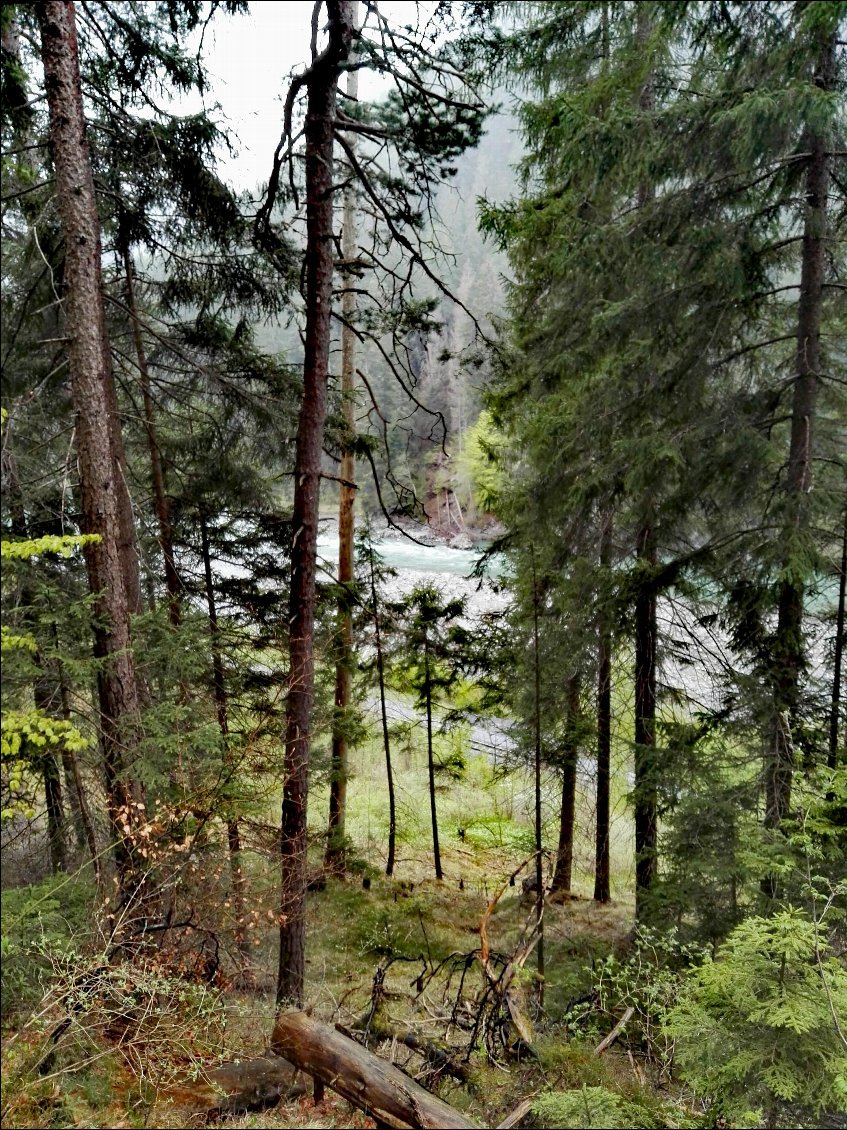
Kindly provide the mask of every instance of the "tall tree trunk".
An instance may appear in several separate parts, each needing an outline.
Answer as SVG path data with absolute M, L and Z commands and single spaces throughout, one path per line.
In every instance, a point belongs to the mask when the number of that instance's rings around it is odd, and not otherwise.
M 597 776 L 596 799 L 595 873 L 594 899 L 602 904 L 610 900 L 610 788 L 611 766 L 611 692 L 612 638 L 610 617 L 600 598 L 601 604 L 598 619 L 598 687 L 597 710 Z M 600 560 L 601 574 L 605 578 L 611 560 L 612 518 L 610 513 L 604 518 L 600 547 Z
M 65 245 L 64 310 L 77 441 L 83 533 L 98 535 L 98 542 L 84 546 L 89 585 L 94 598 L 94 653 L 99 662 L 98 697 L 108 808 L 114 838 L 120 900 L 124 905 L 137 894 L 143 877 L 135 865 L 131 835 L 135 814 L 133 790 L 128 774 L 138 739 L 138 696 L 130 630 L 130 607 L 121 552 L 119 498 L 124 485 L 116 481 L 117 458 L 113 440 L 111 360 L 106 344 L 105 319 L 102 290 L 100 229 L 85 130 L 73 3 L 50 0 L 37 6 L 50 124 L 50 141 L 55 168 L 57 205 Z
M 382 731 L 386 765 L 389 806 L 389 832 L 386 871 L 386 876 L 393 876 L 396 847 L 396 803 L 385 690 L 384 664 L 378 603 L 372 546 L 370 552 L 370 573 L 372 608 L 374 623 L 377 670 L 379 687 Z
M 789 547 L 803 537 L 808 523 L 808 495 L 811 490 L 816 404 L 822 366 L 820 335 L 826 265 L 827 221 L 827 200 L 830 172 L 827 138 L 818 130 L 811 129 L 808 138 L 809 161 L 806 177 L 806 198 L 798 307 L 796 365 L 786 486 L 787 523 L 783 538 Z M 795 561 L 787 560 L 779 595 L 777 628 L 773 648 L 773 722 L 771 744 L 764 761 L 765 827 L 778 828 L 789 810 L 794 766 L 792 728 L 796 722 L 804 657 L 803 639 L 804 585 Z M 816 70 L 816 82 L 823 90 L 833 90 L 835 78 L 835 38 L 832 34 L 822 43 Z M 770 877 L 764 884 L 775 894 L 774 882 Z
M 430 656 L 428 638 L 424 635 L 424 690 L 427 733 L 428 773 L 435 873 L 438 880 L 443 880 L 443 872 L 441 863 L 438 828 L 433 742 L 432 698 Z
M 655 758 L 656 671 L 657 651 L 657 598 L 652 579 L 643 573 L 635 608 L 635 748 L 634 759 L 636 890 L 636 919 L 645 918 L 647 897 L 657 871 L 657 769 Z M 648 515 L 638 535 L 637 547 L 638 559 L 652 572 L 657 562 L 657 552 L 652 522 L 652 506 L 648 501 L 645 511 Z M 636 39 L 642 49 L 647 51 L 652 23 L 652 14 L 646 5 L 636 5 Z M 655 80 L 651 69 L 639 94 L 638 104 L 641 113 L 650 114 L 655 110 Z M 645 179 L 638 188 L 638 208 L 644 207 L 654 196 L 654 186 Z
M 345 433 L 341 453 L 338 532 L 339 542 L 338 582 L 340 591 L 337 619 L 337 647 L 334 725 L 332 739 L 332 767 L 328 835 L 325 866 L 334 873 L 343 873 L 346 865 L 345 825 L 348 767 L 348 719 L 352 698 L 352 674 L 354 662 L 351 590 L 354 580 L 354 509 L 356 493 L 353 441 L 355 437 L 354 384 L 356 338 L 352 323 L 356 313 L 356 297 L 351 266 L 357 255 L 356 180 L 351 176 L 344 190 L 342 245 L 345 287 L 342 298 L 343 323 L 341 333 L 342 366 L 341 371 L 342 409 Z M 354 69 L 347 72 L 346 94 L 354 105 L 358 97 L 358 71 Z M 354 32 L 358 25 L 358 0 L 352 0 L 350 7 Z M 356 137 L 354 133 L 348 143 L 355 153 Z M 350 52 L 350 63 L 355 63 L 355 52 Z
M 657 871 L 657 771 L 655 746 L 657 638 L 657 601 L 651 573 L 658 561 L 652 528 L 646 524 L 639 533 L 638 560 L 647 569 L 642 574 L 635 606 L 635 701 L 634 764 L 636 887 L 636 917 L 639 921 L 645 918 L 647 898 Z
M 845 627 L 845 597 L 847 593 L 847 510 L 845 510 L 839 583 L 839 589 L 833 659 L 833 675 L 827 764 L 830 769 L 836 769 L 838 762 L 838 741 L 840 724 L 842 667 L 843 663 Z
M 114 469 L 113 473 L 118 523 L 117 540 L 127 602 L 131 614 L 139 614 L 143 608 L 139 560 L 132 500 L 129 488 L 127 466 L 110 347 L 104 324 L 103 350 L 107 363 L 105 378 L 105 389 L 108 406 L 108 424 Z M 139 699 L 143 702 L 147 696 L 147 689 L 142 678 L 138 688 Z M 137 678 L 141 678 L 140 672 L 136 672 Z
M 169 500 L 166 489 L 163 465 L 157 437 L 149 369 L 136 302 L 133 262 L 129 247 L 125 245 L 123 252 L 126 292 L 141 387 L 145 427 L 150 458 L 154 505 L 159 531 L 159 542 L 163 557 L 165 583 L 169 599 L 169 617 L 172 625 L 177 628 L 181 621 L 181 598 L 182 586 L 175 566 L 173 543 L 173 530 Z
M 353 35 L 352 11 L 349 0 L 327 0 L 329 46 L 311 64 L 306 81 L 305 161 L 307 237 L 306 258 L 306 313 L 303 399 L 299 418 L 295 460 L 292 562 L 289 622 L 289 672 L 285 740 L 286 760 L 280 832 L 281 876 L 280 932 L 277 1005 L 287 1002 L 302 1004 L 305 972 L 305 905 L 307 854 L 307 808 L 311 718 L 314 688 L 313 640 L 315 608 L 315 580 L 321 458 L 326 411 L 333 274 L 333 137 L 339 68 L 348 57 Z
M 224 747 L 224 758 L 230 770 L 229 723 L 228 698 L 226 688 L 223 662 L 219 641 L 219 626 L 214 591 L 207 520 L 201 511 L 200 518 L 201 544 L 210 632 L 214 696 L 218 723 Z M 247 952 L 246 934 L 243 928 L 245 921 L 245 894 L 241 855 L 240 829 L 237 819 L 228 816 L 226 822 L 231 879 L 233 908 L 236 922 L 235 941 L 241 952 Z
M 536 928 L 538 935 L 536 963 L 538 977 L 537 996 L 539 1005 L 543 1005 L 544 993 L 545 960 L 543 916 L 545 893 L 543 857 L 543 832 L 541 782 L 542 749 L 541 674 L 539 615 L 540 594 L 538 588 L 534 546 L 530 545 L 532 582 L 534 699 L 533 706 L 534 738 L 534 822 L 536 917 Z
M 572 882 L 576 786 L 577 778 L 580 699 L 580 676 L 574 673 L 568 680 L 568 699 L 565 744 L 563 752 L 562 789 L 559 835 L 556 864 L 551 885 L 551 891 L 570 892 Z

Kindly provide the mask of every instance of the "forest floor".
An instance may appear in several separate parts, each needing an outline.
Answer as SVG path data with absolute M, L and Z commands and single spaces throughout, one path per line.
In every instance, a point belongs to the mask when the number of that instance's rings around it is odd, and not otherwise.
M 414 724 L 394 748 L 398 804 L 398 851 L 394 877 L 383 875 L 388 816 L 382 745 L 371 739 L 353 751 L 348 799 L 349 874 L 309 893 L 306 1007 L 326 1023 L 356 1028 L 369 1010 L 376 971 L 385 971 L 380 1023 L 397 1031 L 411 1030 L 465 1055 L 470 1014 L 485 984 L 476 952 L 480 951 L 480 922 L 493 901 L 486 933 L 493 953 L 507 959 L 519 949 L 534 916 L 534 900 L 520 887 L 533 853 L 531 777 L 524 766 L 505 767 L 484 756 L 467 756 L 467 733 L 439 736 L 436 753 L 444 761 L 463 753 L 466 765 L 441 779 L 438 800 L 444 882 L 434 879 L 422 733 Z M 270 795 L 255 837 L 245 825 L 245 861 L 252 908 L 249 986 L 230 973 L 212 986 L 185 985 L 130 969 L 84 1002 L 85 1018 L 72 1023 L 53 1048 L 51 1036 L 68 1013 L 56 985 L 77 985 L 86 967 L 96 972 L 102 959 L 95 945 L 68 969 L 54 953 L 49 960 L 53 988 L 33 1006 L 33 1020 L 4 1030 L 4 1127 L 186 1127 L 199 1124 L 195 1082 L 219 1063 L 262 1055 L 273 1028 L 277 931 L 274 923 L 277 876 L 273 850 L 276 797 Z M 599 962 L 625 945 L 634 921 L 629 899 L 631 846 L 625 796 L 616 796 L 612 829 L 613 901 L 604 907 L 592 902 L 593 784 L 587 776 L 580 779 L 573 897 L 545 910 L 545 997 L 542 1011 L 536 1003 L 535 951 L 529 952 L 517 983 L 534 1031 L 531 1057 L 512 1056 L 504 1044 L 492 1041 L 493 1061 L 479 1047 L 469 1056 L 470 1080 L 465 1086 L 441 1080 L 438 1093 L 481 1125 L 494 1125 L 521 1100 L 543 1088 L 590 1083 L 652 1091 L 642 1070 L 615 1050 L 598 1061 L 592 1047 L 615 1025 L 617 1000 L 606 1014 L 594 1007 L 582 1029 L 574 1028 L 571 1006 L 590 991 Z M 234 1127 L 366 1127 L 374 1124 L 329 1091 L 318 1105 L 308 1093 L 263 1112 L 229 1116 L 220 1124 Z M 182 897 L 196 906 L 227 906 L 222 835 L 215 870 L 203 859 L 187 870 Z M 318 755 L 310 804 L 313 874 L 319 874 L 328 788 Z M 432 1074 L 421 1056 L 389 1040 L 372 1048 L 418 1075 Z M 553 773 L 544 781 L 548 847 L 555 845 L 560 783 Z M 52 905 L 70 897 L 65 887 L 51 892 Z M 35 948 L 45 945 L 45 918 L 36 932 Z M 124 1003 L 131 987 L 134 1010 Z

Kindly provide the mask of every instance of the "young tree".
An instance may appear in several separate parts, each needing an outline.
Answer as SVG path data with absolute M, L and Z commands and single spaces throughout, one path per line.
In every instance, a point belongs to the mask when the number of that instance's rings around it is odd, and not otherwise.
M 463 599 L 446 600 L 434 585 L 419 585 L 413 589 L 405 600 L 393 609 L 400 622 L 403 641 L 399 655 L 395 659 L 410 687 L 417 695 L 416 707 L 424 713 L 426 724 L 428 778 L 434 865 L 436 878 L 442 880 L 443 874 L 439 841 L 436 792 L 436 765 L 433 742 L 434 732 L 433 709 L 437 704 L 439 694 L 449 691 L 459 677 L 460 650 L 456 647 L 463 634 L 455 623 L 464 613 Z
M 369 522 L 361 531 L 358 540 L 358 549 L 364 573 L 363 588 L 368 592 L 369 601 L 362 629 L 364 635 L 369 626 L 373 633 L 373 646 L 380 705 L 381 730 L 386 769 L 386 777 L 389 807 L 389 822 L 386 867 L 386 875 L 390 877 L 394 872 L 396 849 L 396 798 L 387 707 L 385 666 L 386 652 L 384 636 L 383 599 L 381 589 L 387 576 L 393 575 L 393 571 L 386 569 L 375 549 Z

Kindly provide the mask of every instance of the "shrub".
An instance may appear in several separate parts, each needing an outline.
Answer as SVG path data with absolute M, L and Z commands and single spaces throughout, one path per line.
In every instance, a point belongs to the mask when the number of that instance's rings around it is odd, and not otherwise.
M 733 1123 L 764 1117 L 768 1126 L 818 1124 L 814 1117 L 826 1111 L 843 1110 L 847 1104 L 847 1045 L 842 1019 L 847 1017 L 847 972 L 829 950 L 820 927 L 797 908 L 789 908 L 769 918 L 753 917 L 735 929 L 715 959 L 690 972 L 677 1004 L 669 1011 L 664 1031 L 676 1041 L 676 1054 L 688 1083 L 711 1098 L 716 1109 Z
M 0 937 L 0 1013 L 4 1021 L 27 1012 L 41 999 L 53 972 L 53 956 L 73 953 L 90 929 L 94 889 L 90 883 L 58 874 L 32 886 L 3 890 L 1 898 L 3 928 Z

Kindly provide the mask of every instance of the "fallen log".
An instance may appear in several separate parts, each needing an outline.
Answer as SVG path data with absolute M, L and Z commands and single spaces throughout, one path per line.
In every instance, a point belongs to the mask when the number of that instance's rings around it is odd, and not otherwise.
M 300 1012 L 286 1012 L 278 1017 L 271 1039 L 272 1050 L 306 1073 L 323 1082 L 366 1114 L 387 1125 L 409 1127 L 413 1130 L 477 1130 L 476 1125 L 463 1114 L 423 1088 L 396 1066 L 376 1056 L 354 1040 Z
M 394 1041 L 422 1055 L 437 1072 L 448 1075 L 459 1082 L 466 1084 L 471 1080 L 471 1069 L 469 1065 L 458 1061 L 436 1043 L 422 1039 L 418 1034 L 411 1030 L 395 1030 L 379 1018 L 371 1023 L 368 1030 L 355 1029 L 353 1033 L 366 1037 L 366 1041 Z
M 594 1054 L 598 1056 L 603 1054 L 618 1038 L 626 1025 L 633 1015 L 635 1010 L 633 1006 L 629 1006 L 622 1017 L 611 1031 L 594 1050 Z
M 240 1114 L 262 1110 L 275 1106 L 284 1098 L 291 1099 L 305 1094 L 311 1089 L 289 1061 L 269 1050 L 262 1056 L 226 1064 L 210 1069 L 195 1081 L 167 1090 L 165 1096 L 170 1102 L 210 1118 L 226 1114 Z

